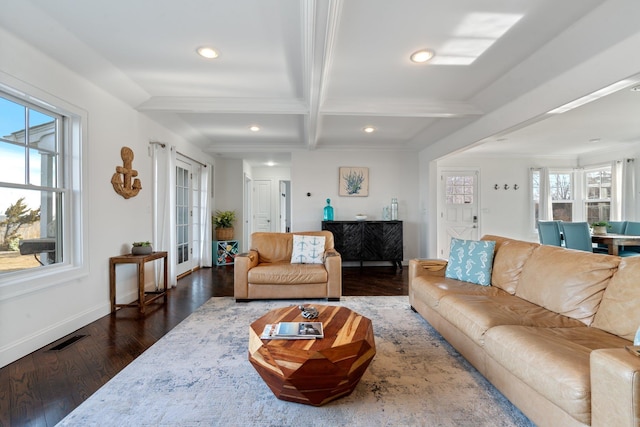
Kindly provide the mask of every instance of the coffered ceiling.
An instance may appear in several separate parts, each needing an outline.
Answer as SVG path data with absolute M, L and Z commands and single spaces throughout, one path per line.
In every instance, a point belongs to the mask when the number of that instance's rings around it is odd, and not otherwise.
M 212 154 L 247 158 L 253 162 L 274 161 L 285 165 L 294 150 L 420 150 L 467 125 L 539 83 L 540 69 L 514 83 L 519 89 L 510 93 L 505 78 L 535 53 L 558 40 L 559 35 L 607 2 L 603 0 L 393 0 L 115 0 L 102 2 L 74 0 L 1 0 L 0 25 L 139 110 Z M 424 64 L 410 62 L 410 53 L 427 48 L 436 55 Z M 209 46 L 220 52 L 216 59 L 205 59 L 196 54 L 197 47 Z M 609 139 L 604 133 L 579 136 L 581 144 L 566 143 L 574 155 L 585 138 Z M 560 124 L 549 120 L 550 132 L 557 132 Z M 505 150 L 503 134 L 497 150 Z M 628 139 L 640 136 L 629 133 L 619 136 Z M 367 125 L 376 129 L 371 133 L 362 132 Z M 507 140 L 515 147 L 516 134 Z M 498 135 L 486 140 L 495 145 Z M 261 130 L 249 130 L 253 124 Z

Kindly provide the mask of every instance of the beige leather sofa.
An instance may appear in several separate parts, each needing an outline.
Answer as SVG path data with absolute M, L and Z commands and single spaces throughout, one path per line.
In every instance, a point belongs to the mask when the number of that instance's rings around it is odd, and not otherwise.
M 484 240 L 497 241 L 492 274 L 492 285 L 485 287 L 444 277 L 446 261 L 428 260 L 411 260 L 409 270 L 409 297 L 411 306 L 533 422 L 540 426 L 610 426 L 623 427 L 640 425 L 640 359 L 624 348 L 631 345 L 640 321 L 640 257 L 621 258 L 508 239 L 496 236 L 484 236 Z
M 292 233 L 257 232 L 252 234 L 249 252 L 236 255 L 234 270 L 234 296 L 237 302 L 255 299 L 281 299 L 326 298 L 330 300 L 340 300 L 342 288 L 342 267 L 341 256 L 334 248 L 334 241 L 333 234 L 328 231 L 309 231 Z M 293 234 L 324 236 L 325 240 L 324 264 L 292 264 Z

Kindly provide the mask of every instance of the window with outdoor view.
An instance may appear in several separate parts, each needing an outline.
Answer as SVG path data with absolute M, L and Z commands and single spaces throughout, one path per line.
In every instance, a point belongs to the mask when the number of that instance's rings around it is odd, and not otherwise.
M 550 191 L 552 203 L 553 220 L 569 221 L 573 221 L 573 205 L 574 201 L 573 180 L 573 176 L 572 172 L 555 172 L 551 171 L 549 174 Z
M 574 189 L 573 172 L 569 171 L 549 171 L 548 179 L 550 195 L 552 207 L 552 220 L 573 221 Z M 534 229 L 537 229 L 537 224 L 540 219 L 540 198 L 544 193 L 540 187 L 542 179 L 541 174 L 543 173 L 541 169 L 532 169 L 530 178 L 531 182 L 531 192 L 532 198 L 531 202 L 533 211 Z
M 0 93 L 0 274 L 45 266 L 62 262 L 64 258 L 63 248 L 64 206 L 67 189 L 62 173 L 65 169 L 62 147 L 63 116 L 26 102 Z
M 585 208 L 586 212 L 586 221 L 590 224 L 601 221 L 610 221 L 610 216 L 612 181 L 611 166 L 594 169 L 587 169 L 584 174 L 585 178 L 586 194 Z

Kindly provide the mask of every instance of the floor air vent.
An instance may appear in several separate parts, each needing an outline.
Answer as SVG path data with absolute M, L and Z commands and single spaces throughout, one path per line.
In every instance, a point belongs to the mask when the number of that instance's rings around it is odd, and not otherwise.
M 61 342 L 49 349 L 48 351 L 59 351 L 64 349 L 70 346 L 81 339 L 87 336 L 88 335 L 76 335 L 74 336 L 69 338 L 64 341 Z

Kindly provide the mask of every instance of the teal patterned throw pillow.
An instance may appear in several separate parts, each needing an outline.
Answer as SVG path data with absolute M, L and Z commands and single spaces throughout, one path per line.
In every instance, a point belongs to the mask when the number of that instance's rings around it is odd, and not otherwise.
M 293 245 L 291 263 L 294 264 L 322 264 L 324 261 L 324 254 L 325 238 L 324 236 L 302 235 L 293 235 Z
M 495 245 L 496 241 L 476 241 L 451 238 L 450 254 L 445 273 L 446 277 L 469 282 L 485 286 L 489 286 L 491 282 L 492 265 L 494 256 Z

